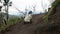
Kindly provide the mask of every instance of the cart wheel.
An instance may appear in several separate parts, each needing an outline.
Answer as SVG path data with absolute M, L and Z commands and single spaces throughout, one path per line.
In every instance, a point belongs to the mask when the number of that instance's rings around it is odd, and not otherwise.
M 30 24 L 32 24 L 32 18 L 30 21 Z
M 25 20 L 24 23 L 25 24 L 26 24 Z

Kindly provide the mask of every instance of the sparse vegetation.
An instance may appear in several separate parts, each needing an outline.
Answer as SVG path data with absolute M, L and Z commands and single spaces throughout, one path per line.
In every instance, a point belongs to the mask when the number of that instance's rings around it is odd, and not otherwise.
M 20 21 L 20 18 L 16 17 L 12 18 L 14 17 L 10 17 L 7 22 L 7 25 L 3 24 L 1 25 L 0 30 L 4 30 L 10 26 L 15 24 Z
M 50 34 L 53 33 L 54 34 L 57 33 L 57 31 L 60 31 L 60 19 L 59 18 L 60 15 L 59 15 L 60 13 L 59 13 L 59 10 L 55 11 L 55 8 L 57 9 L 56 7 L 57 7 L 56 5 L 57 5 L 58 1 L 57 0 L 53 2 L 51 6 L 51 9 L 48 11 L 48 13 L 42 15 L 43 14 L 35 15 L 33 16 L 33 18 L 32 18 L 33 20 L 32 20 L 33 21 L 33 24 L 30 25 L 29 23 L 28 25 L 23 25 L 23 21 L 21 23 L 19 23 L 20 21 L 23 20 L 23 18 L 16 17 L 14 16 L 14 17 L 11 17 L 7 20 L 7 25 L 5 25 L 4 22 L 0 28 L 0 30 L 5 30 L 10 27 L 9 26 L 14 25 L 15 27 L 12 26 L 10 30 L 14 31 L 13 33 L 15 33 L 16 32 L 20 34 L 21 31 L 22 31 L 22 33 L 27 33 L 27 32 L 30 33 L 31 31 L 33 32 L 34 30 L 35 34 Z M 59 9 L 59 6 L 58 6 L 58 9 Z M 57 12 L 57 13 L 54 13 L 54 12 Z M 9 32 L 12 33 L 11 31 Z M 49 18 L 51 18 L 50 20 Z M 18 23 L 17 25 L 16 23 Z M 16 24 L 16 26 L 14 24 Z M 12 27 L 14 28 L 12 29 Z M 39 15 L 41 15 L 39 16 Z M 35 23 L 37 23 L 35 24 Z M 17 26 L 19 26 L 17 27 Z M 15 28 L 17 28 L 15 29 Z M 18 30 L 16 31 L 16 30 Z M 7 33 L 7 34 L 9 34 Z M 52 14 L 53 13 L 53 14 Z M 59 14 L 58 13 L 59 13 Z M 55 19 L 56 18 L 56 19 Z M 21 26 L 20 26 L 21 25 Z M 14 29 L 14 30 L 13 29 Z M 18 32 L 19 31 L 19 32 Z
M 44 14 L 43 20 L 44 18 L 44 22 L 48 22 L 48 17 L 56 6 L 58 2 L 59 1 L 55 0 L 52 4 L 51 8 L 45 16 Z
M 57 33 L 54 32 L 57 32 L 59 30 L 59 27 L 60 27 L 60 20 L 58 20 L 59 19 L 59 14 L 58 13 L 60 13 L 58 10 L 57 11 L 53 11 L 60 8 L 56 8 L 58 4 L 58 2 L 60 2 L 60 1 L 57 0 L 52 3 L 52 6 L 51 9 L 48 11 L 48 14 L 45 15 L 43 16 L 43 20 L 45 24 L 47 25 L 42 27 L 42 30 L 41 27 L 40 28 L 39 27 L 36 34 L 45 34 L 46 33 L 47 34 L 49 32 L 49 34 L 54 33 L 57 34 Z M 51 18 L 51 21 L 48 20 L 49 16 L 51 16 L 50 18 Z M 54 13 L 54 12 L 58 12 L 58 13 Z M 45 27 L 44 29 L 43 27 Z M 51 15 L 51 14 L 53 14 Z M 54 15 L 52 16 L 52 15 Z M 55 19 L 55 18 L 57 18 Z M 60 5 L 60 4 L 59 4 Z M 53 18 L 52 18 L 53 17 Z M 58 18 L 57 17 L 58 17 Z M 47 24 L 48 23 L 48 24 Z M 45 29 L 46 28 L 46 29 Z

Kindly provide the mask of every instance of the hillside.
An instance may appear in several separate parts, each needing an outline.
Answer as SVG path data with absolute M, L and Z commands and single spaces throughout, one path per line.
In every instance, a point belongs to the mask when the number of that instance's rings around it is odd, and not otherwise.
M 45 15 L 44 14 L 43 21 L 41 22 L 39 23 L 42 23 L 43 26 L 40 25 L 41 26 L 37 28 L 36 33 L 37 34 L 60 34 L 60 0 L 57 0 L 52 3 L 52 7 L 50 8 L 48 13 Z M 43 25 L 43 24 L 44 24 L 45 25 Z
M 60 34 L 60 0 L 57 0 L 52 3 L 52 7 L 50 9 L 47 13 L 41 14 L 33 15 L 32 22 L 32 24 L 24 24 L 24 21 L 17 22 L 15 25 L 10 26 L 7 30 L 7 31 L 4 32 L 3 30 L 1 34 Z
M 45 26 L 41 29 L 42 28 L 39 29 L 38 27 L 38 34 L 56 34 L 60 34 L 60 0 L 56 0 L 56 1 L 52 3 L 52 6 L 47 15 L 45 18 L 46 18 L 48 22 L 44 21 L 46 22 L 43 22 L 47 25 Z M 46 24 L 46 23 L 47 23 L 48 24 Z M 40 31 L 39 32 L 39 30 L 40 30 Z M 40 32 L 41 32 L 42 33 L 40 33 Z

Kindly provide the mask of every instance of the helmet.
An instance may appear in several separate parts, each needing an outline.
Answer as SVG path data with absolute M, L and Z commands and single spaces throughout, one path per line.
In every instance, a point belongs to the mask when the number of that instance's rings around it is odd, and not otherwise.
M 30 10 L 28 14 L 32 14 L 32 10 L 31 12 Z

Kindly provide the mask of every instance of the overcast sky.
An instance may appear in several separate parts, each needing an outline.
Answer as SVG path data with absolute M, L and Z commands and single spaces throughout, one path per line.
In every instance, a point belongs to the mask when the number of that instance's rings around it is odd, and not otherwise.
M 50 7 L 52 2 L 55 0 L 10 0 L 13 2 L 12 7 L 9 7 L 9 14 L 18 14 L 19 11 L 18 12 L 15 8 L 16 6 L 19 10 L 23 11 L 24 11 L 26 7 L 28 10 L 33 10 L 33 6 L 36 5 L 36 11 L 37 13 L 42 12 L 44 12 L 45 8 L 47 11 L 49 6 Z

